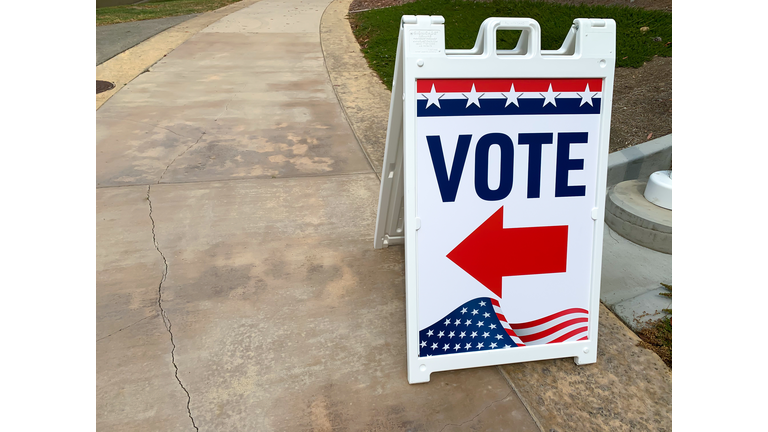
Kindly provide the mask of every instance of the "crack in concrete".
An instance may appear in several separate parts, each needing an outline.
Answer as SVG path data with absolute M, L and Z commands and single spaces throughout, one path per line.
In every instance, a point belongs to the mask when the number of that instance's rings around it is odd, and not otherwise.
M 526 401 L 523 397 L 520 392 L 514 384 L 511 378 L 501 365 L 497 365 L 496 367 L 499 372 L 506 381 L 509 386 L 515 393 L 540 431 L 540 432 L 544 432 L 544 428 L 534 413 L 532 408 Z
M 158 180 L 157 183 L 158 184 L 161 182 L 163 177 L 170 167 L 178 158 L 182 156 L 194 146 L 199 142 L 206 133 L 206 131 L 203 131 L 199 138 L 192 144 L 186 148 L 183 152 L 178 155 L 168 164 Z
M 493 405 L 497 403 L 505 400 L 512 394 L 514 390 L 510 390 L 505 397 L 492 402 L 486 406 L 472 418 L 459 424 L 450 423 L 443 426 L 440 431 L 441 432 L 448 426 L 455 426 L 460 427 L 474 420 L 478 417 L 486 410 Z
M 157 240 L 155 230 L 155 222 L 152 215 L 153 208 L 150 196 L 151 190 L 150 184 L 147 191 L 147 200 L 149 204 L 149 217 L 151 221 L 153 241 L 155 248 L 162 258 L 164 266 L 163 274 L 158 289 L 158 300 L 157 302 L 163 322 L 170 336 L 170 340 L 172 345 L 171 356 L 172 361 L 175 371 L 175 377 L 180 386 L 187 396 L 187 404 L 186 404 L 188 415 L 196 431 L 199 431 L 192 415 L 190 406 L 191 402 L 191 398 L 190 394 L 183 384 L 179 376 L 179 370 L 175 360 L 175 351 L 176 347 L 172 332 L 172 325 L 170 320 L 162 305 L 163 284 L 167 278 L 168 270 L 168 263 L 166 258 L 160 249 Z
M 269 181 L 293 179 L 300 179 L 318 177 L 329 178 L 353 176 L 376 175 L 368 170 L 362 172 L 334 173 L 316 173 L 296 174 L 288 176 L 280 176 L 273 178 L 255 176 L 240 178 L 225 178 L 198 180 L 174 181 L 163 183 L 165 185 L 178 185 L 202 183 L 236 182 L 255 181 Z M 157 181 L 152 183 L 132 183 L 113 185 L 97 186 L 96 189 L 105 189 L 144 186 L 155 184 L 159 184 Z
M 151 126 L 157 128 L 163 129 L 183 138 L 191 138 L 180 134 L 168 128 L 151 123 L 122 118 L 119 118 L 107 116 L 102 116 L 103 118 L 108 119 L 129 122 Z
M 154 314 L 143 318 L 128 325 L 110 334 L 100 338 L 96 340 L 97 344 L 100 341 L 110 337 L 132 326 L 149 318 L 152 318 L 156 316 L 156 314 Z

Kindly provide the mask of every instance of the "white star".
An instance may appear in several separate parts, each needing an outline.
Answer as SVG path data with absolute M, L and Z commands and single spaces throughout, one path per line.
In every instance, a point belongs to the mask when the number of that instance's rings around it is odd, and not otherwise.
M 484 322 L 483 321 L 479 321 L 477 324 L 478 327 L 482 327 L 484 324 Z
M 451 323 L 451 319 L 449 318 L 444 322 L 444 326 L 445 324 L 446 326 L 450 324 Z
M 432 86 L 431 92 L 427 93 L 422 93 L 422 95 L 426 97 L 428 101 L 426 107 L 427 108 L 428 108 L 432 105 L 436 105 L 438 108 L 442 108 L 441 107 L 439 103 L 439 99 L 445 94 L 441 93 L 439 94 L 435 92 L 435 87 L 434 82 Z
M 491 324 L 488 326 L 492 329 L 495 329 L 496 325 L 495 324 Z
M 473 338 L 477 336 L 477 332 L 472 332 L 470 336 Z
M 440 331 L 438 335 L 438 338 L 440 338 L 444 336 L 444 332 L 442 331 Z
M 498 333 L 495 337 L 499 340 L 503 338 L 504 337 L 499 334 Z
M 492 348 L 492 349 L 497 347 L 497 344 L 495 343 L 491 343 L 490 348 Z
M 472 311 L 472 315 L 477 315 L 479 313 L 477 309 L 475 309 Z
M 477 347 L 478 349 L 483 348 L 484 344 L 485 343 L 479 342 L 481 343 L 478 343 Z
M 579 92 L 577 93 L 581 98 L 580 108 L 583 104 L 587 103 L 591 106 L 594 106 L 592 100 L 592 98 L 598 94 L 597 92 L 590 92 L 589 86 L 587 83 L 585 91 L 583 93 Z
M 461 348 L 461 344 L 456 344 L 454 348 L 456 351 Z
M 467 108 L 471 105 L 473 104 L 477 105 L 478 108 L 480 108 L 479 98 L 484 95 L 484 93 L 480 94 L 477 93 L 475 87 L 474 83 L 473 83 L 471 91 L 469 94 L 464 94 L 465 97 L 467 97 L 467 104 L 465 108 Z
M 490 314 L 486 312 L 487 313 L 485 313 L 482 315 L 486 318 L 490 317 Z
M 461 321 L 460 319 L 456 319 L 455 323 L 453 324 L 458 325 L 462 322 Z
M 422 341 L 420 345 L 422 347 L 426 347 L 427 343 L 428 342 Z
M 433 350 L 437 348 L 438 348 L 438 344 L 437 343 L 433 343 L 433 346 L 432 344 L 431 349 L 433 349 Z
M 507 344 L 505 344 L 504 348 L 511 348 L 511 346 Z
M 514 88 L 514 84 L 511 84 L 510 91 L 508 92 L 502 92 L 502 95 L 507 99 L 505 105 L 505 109 L 510 103 L 514 103 L 517 106 L 519 107 L 518 99 L 522 92 L 516 92 Z
M 486 337 L 490 336 L 489 332 L 484 332 L 483 335 L 484 338 L 488 338 Z
M 471 348 L 471 343 L 467 343 L 465 347 L 466 350 L 467 348 L 467 350 Z
M 450 348 L 450 344 L 445 344 L 443 348 L 444 351 L 448 351 L 446 350 Z
M 449 339 L 453 337 L 455 334 L 453 331 L 451 331 L 448 336 L 449 338 Z
M 466 333 L 467 332 L 461 332 L 459 336 L 461 338 L 465 337 Z
M 556 102 L 555 98 L 561 94 L 559 93 L 555 94 L 552 89 L 552 84 L 550 83 L 548 91 L 545 93 L 540 93 L 545 99 L 543 107 L 544 105 L 545 107 L 548 103 L 552 103 L 556 108 Z
M 485 306 L 487 304 L 483 301 L 482 301 L 478 304 L 481 306 Z
M 433 334 L 433 330 L 430 329 L 427 333 L 427 336 L 432 336 Z
M 472 321 L 468 319 L 467 321 L 466 319 L 465 325 L 469 325 L 473 322 Z
M 463 308 L 461 311 L 462 315 L 463 314 L 467 312 L 467 308 Z

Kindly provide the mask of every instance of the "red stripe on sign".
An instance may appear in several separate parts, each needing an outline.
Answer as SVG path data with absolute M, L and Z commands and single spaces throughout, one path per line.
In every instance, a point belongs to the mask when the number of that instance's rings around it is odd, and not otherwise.
M 507 320 L 504 315 L 497 313 L 497 318 L 501 321 L 507 322 Z
M 563 335 L 554 340 L 549 342 L 550 343 L 557 343 L 566 341 L 572 337 L 587 331 L 587 327 L 581 327 Z
M 547 92 L 551 83 L 553 92 L 584 92 L 588 83 L 590 92 L 602 92 L 602 78 L 582 79 L 565 79 L 559 78 L 557 79 L 421 79 L 417 80 L 417 93 L 430 93 L 434 84 L 436 93 L 470 93 L 474 83 L 476 92 L 482 93 L 489 92 L 509 92 L 512 83 L 516 92 Z
M 585 336 L 579 339 L 577 340 L 579 341 L 588 340 L 588 336 Z
M 573 308 L 565 310 L 534 321 L 512 324 L 514 323 L 509 323 L 511 328 L 516 329 L 520 329 L 538 326 L 546 323 L 552 320 L 562 316 L 574 313 L 581 313 L 588 314 L 587 310 L 579 308 Z
M 543 331 L 529 335 L 524 336 L 520 335 L 521 340 L 527 343 L 528 342 L 538 340 L 557 332 L 572 325 L 577 324 L 583 322 L 588 322 L 588 318 L 579 318 L 575 319 L 569 320 Z
M 500 307 L 500 303 L 496 300 L 495 299 L 491 299 L 492 306 L 493 305 L 499 307 Z

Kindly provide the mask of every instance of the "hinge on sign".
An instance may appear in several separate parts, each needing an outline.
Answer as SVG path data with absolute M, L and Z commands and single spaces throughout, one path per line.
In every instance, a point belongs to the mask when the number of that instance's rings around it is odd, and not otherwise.
M 421 219 L 417 217 L 416 219 L 415 217 L 415 230 L 419 230 L 421 227 Z

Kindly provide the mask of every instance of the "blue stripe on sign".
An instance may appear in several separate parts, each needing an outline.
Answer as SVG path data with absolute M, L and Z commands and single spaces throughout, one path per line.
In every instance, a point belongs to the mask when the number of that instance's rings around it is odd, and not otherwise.
M 550 103 L 543 107 L 544 99 L 526 99 L 518 98 L 519 107 L 511 103 L 505 108 L 506 99 L 480 99 L 480 108 L 473 104 L 466 108 L 467 99 L 440 99 L 440 108 L 433 104 L 428 109 L 426 105 L 428 101 L 424 99 L 417 99 L 417 117 L 467 116 L 517 115 L 549 115 L 586 114 L 600 114 L 601 98 L 592 98 L 592 105 L 585 103 L 579 107 L 582 98 L 562 98 L 556 100 L 557 107 Z

